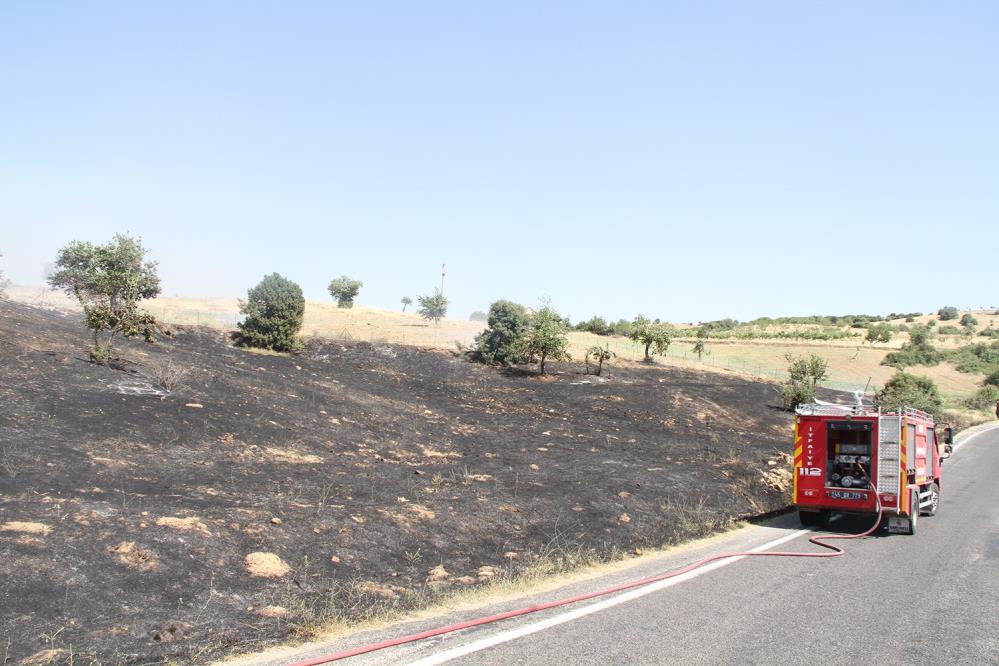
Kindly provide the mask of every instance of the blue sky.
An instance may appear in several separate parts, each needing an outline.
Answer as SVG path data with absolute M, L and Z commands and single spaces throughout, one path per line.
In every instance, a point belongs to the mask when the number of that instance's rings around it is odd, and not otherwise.
M 544 295 L 576 321 L 596 313 L 612 319 L 643 313 L 678 322 L 769 315 L 934 310 L 942 305 L 998 305 L 999 188 L 999 4 L 992 2 L 389 3 L 293 2 L 37 3 L 0 3 L 0 266 L 18 284 L 41 283 L 43 267 L 69 239 L 104 241 L 120 230 L 139 235 L 159 262 L 165 295 L 241 296 L 266 273 L 277 271 L 299 282 L 309 298 L 326 298 L 328 280 L 345 272 L 366 282 L 357 303 L 394 309 L 402 296 L 431 292 L 445 262 L 453 316 L 464 317 L 501 297 L 533 305 Z

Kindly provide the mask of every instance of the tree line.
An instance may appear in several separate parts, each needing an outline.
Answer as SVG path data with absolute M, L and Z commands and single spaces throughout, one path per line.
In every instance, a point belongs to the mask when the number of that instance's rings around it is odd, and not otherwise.
M 139 239 L 118 233 L 107 244 L 73 241 L 59 251 L 48 282 L 53 289 L 60 289 L 78 301 L 83 311 L 85 325 L 93 332 L 93 344 L 90 350 L 90 359 L 97 364 L 108 364 L 113 358 L 115 339 L 141 336 L 151 342 L 160 327 L 153 316 L 138 305 L 142 301 L 157 297 L 161 292 L 156 262 L 146 260 L 147 251 Z M 277 273 L 270 273 L 247 292 L 247 299 L 239 299 L 239 308 L 244 317 L 233 336 L 237 344 L 283 352 L 299 350 L 301 345 L 298 335 L 303 323 L 305 302 L 301 286 Z M 340 308 L 350 308 L 363 285 L 360 281 L 345 275 L 332 280 L 328 289 Z M 432 295 L 418 296 L 418 313 L 425 319 L 437 322 L 446 316 L 449 301 L 438 288 Z M 403 300 L 404 308 L 413 301 L 406 296 Z M 0 288 L 4 282 L 0 272 Z

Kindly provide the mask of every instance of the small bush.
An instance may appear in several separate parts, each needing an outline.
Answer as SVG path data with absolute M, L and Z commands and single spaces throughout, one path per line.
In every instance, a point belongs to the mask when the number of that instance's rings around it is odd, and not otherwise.
M 169 358 L 158 358 L 150 361 L 148 365 L 148 374 L 151 380 L 158 386 L 169 393 L 183 386 L 183 382 L 187 378 L 189 371 Z
M 876 342 L 889 343 L 893 335 L 892 327 L 887 324 L 875 324 L 869 326 L 866 333 L 865 340 L 872 343 L 878 343 Z
M 938 310 L 938 316 L 941 321 L 947 321 L 957 319 L 959 315 L 959 312 L 957 308 L 953 306 L 944 306 Z
M 940 335 L 961 335 L 962 331 L 957 326 L 950 325 L 939 326 L 938 331 Z
M 817 384 L 828 376 L 827 361 L 815 354 L 810 354 L 809 358 L 796 357 L 789 353 L 784 356 L 789 364 L 788 370 L 789 378 L 780 388 L 784 410 L 793 410 L 800 404 L 808 403 L 814 401 Z
M 982 387 L 972 396 L 965 400 L 965 405 L 970 409 L 991 411 L 999 399 L 999 386 L 989 384 Z
M 239 330 L 234 336 L 237 342 L 244 346 L 268 349 L 281 352 L 298 351 L 302 346 L 297 336 L 303 322 L 305 301 L 301 288 L 294 282 L 276 273 L 267 276 L 256 286 L 248 290 L 248 298 L 244 301 L 240 300 L 240 312 L 246 315 L 246 319 L 238 325 Z
M 815 387 L 808 381 L 803 381 L 789 380 L 780 386 L 780 391 L 783 408 L 789 411 L 793 411 L 798 405 L 810 403 L 815 400 Z
M 476 346 L 478 357 L 486 363 L 504 365 L 509 365 L 522 361 L 524 356 L 523 341 L 529 326 L 529 318 L 525 306 L 506 300 L 499 300 L 490 305 L 487 329 L 476 337 Z
M 876 403 L 881 407 L 887 410 L 893 410 L 904 406 L 910 407 L 937 414 L 941 413 L 943 408 L 942 400 L 936 385 L 931 379 L 906 373 L 900 371 L 895 374 L 875 396 Z
M 479 322 L 483 322 L 488 321 L 488 314 L 480 311 L 473 311 L 469 317 L 469 321 Z
M 979 321 L 968 312 L 961 317 L 960 321 L 960 325 L 967 328 L 973 328 L 979 325 Z
M 999 370 L 996 370 L 986 377 L 983 383 L 986 385 L 996 386 L 999 387 Z

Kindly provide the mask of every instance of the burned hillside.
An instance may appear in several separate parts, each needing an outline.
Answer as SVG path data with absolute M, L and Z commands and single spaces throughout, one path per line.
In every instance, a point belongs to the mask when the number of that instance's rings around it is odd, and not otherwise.
M 735 377 L 643 365 L 613 366 L 603 378 L 584 374 L 581 365 L 561 364 L 547 377 L 475 364 L 458 354 L 409 347 L 311 340 L 300 356 L 251 353 L 231 346 L 218 331 L 180 327 L 157 344 L 127 343 L 115 368 L 87 363 L 87 333 L 74 318 L 5 302 L 0 305 L 0 646 L 12 662 L 47 649 L 58 660 L 72 653 L 77 663 L 199 662 L 306 631 L 325 619 L 351 620 L 382 606 L 415 607 L 448 590 L 482 584 L 579 553 L 601 558 L 699 536 L 738 518 L 785 506 L 789 417 L 777 410 L 774 386 Z

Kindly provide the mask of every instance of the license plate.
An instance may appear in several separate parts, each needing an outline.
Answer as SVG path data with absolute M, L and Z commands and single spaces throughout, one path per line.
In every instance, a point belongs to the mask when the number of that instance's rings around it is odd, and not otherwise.
M 841 491 L 835 490 L 830 492 L 830 497 L 837 499 L 842 499 L 853 500 L 864 499 L 865 495 L 863 493 L 854 491 Z

